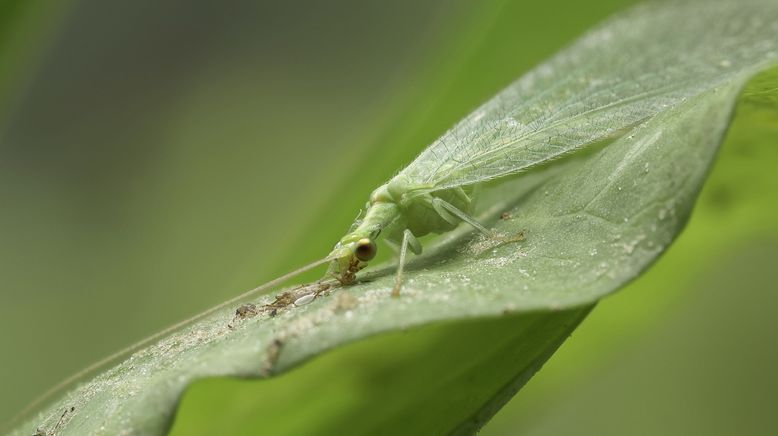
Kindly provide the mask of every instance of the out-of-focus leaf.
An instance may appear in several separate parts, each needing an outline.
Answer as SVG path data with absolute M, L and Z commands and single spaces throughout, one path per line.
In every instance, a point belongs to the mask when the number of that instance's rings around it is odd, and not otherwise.
M 57 30 L 60 19 L 63 13 L 70 6 L 71 1 L 67 0 L 55 2 L 7 0 L 0 4 L 0 63 L 3 67 L 0 71 L 0 116 L 7 117 L 7 106 L 14 103 L 16 94 L 23 91 L 29 76 L 34 74 L 41 54 L 48 48 L 49 36 Z M 0 123 L 0 129 L 4 124 L 4 118 Z

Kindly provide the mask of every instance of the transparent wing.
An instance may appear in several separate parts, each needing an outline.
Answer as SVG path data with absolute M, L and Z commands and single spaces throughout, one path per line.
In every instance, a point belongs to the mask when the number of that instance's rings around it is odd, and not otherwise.
M 766 65 L 778 63 L 778 3 L 774 0 L 740 0 L 736 1 L 695 1 L 678 4 L 660 3 L 637 7 L 606 22 L 545 63 L 512 84 L 461 121 L 430 146 L 399 174 L 415 184 L 429 186 L 434 190 L 477 183 L 517 173 L 618 133 L 692 96 L 744 74 L 750 74 Z M 682 11 L 693 7 L 694 14 Z

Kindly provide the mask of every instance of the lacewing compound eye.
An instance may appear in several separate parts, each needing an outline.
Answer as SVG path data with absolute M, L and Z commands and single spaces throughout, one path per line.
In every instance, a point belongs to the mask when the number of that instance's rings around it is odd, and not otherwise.
M 358 241 L 356 247 L 355 251 L 355 255 L 360 261 L 367 262 L 373 259 L 377 253 L 377 249 L 376 244 L 372 240 L 367 238 L 363 238 Z

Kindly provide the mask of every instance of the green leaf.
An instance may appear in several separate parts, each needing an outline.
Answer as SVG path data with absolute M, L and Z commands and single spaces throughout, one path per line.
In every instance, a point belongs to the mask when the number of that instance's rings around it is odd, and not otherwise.
M 685 230 L 655 265 L 611 298 L 603 300 L 592 315 L 575 332 L 574 341 L 565 344 L 543 368 L 542 377 L 536 379 L 493 418 L 482 431 L 485 435 L 539 433 L 542 427 L 549 434 L 628 434 L 638 427 L 647 434 L 769 434 L 774 427 L 768 386 L 778 380 L 770 371 L 755 370 L 778 365 L 777 345 L 772 340 L 773 322 L 760 307 L 772 307 L 765 296 L 773 291 L 770 271 L 754 273 L 776 259 L 769 256 L 778 234 L 778 208 L 773 199 L 778 188 L 778 150 L 773 146 L 778 135 L 778 104 L 770 108 L 747 97 L 764 91 L 772 78 L 772 89 L 778 82 L 778 68 L 754 78 L 743 91 L 733 121 Z M 617 410 L 602 407 L 601 393 Z M 611 413 L 608 423 L 593 417 Z M 666 393 L 670 391 L 682 393 L 673 400 Z M 712 388 L 728 395 L 709 395 Z M 609 383 L 617 373 L 621 378 L 619 382 Z M 654 417 L 663 416 L 652 429 Z M 678 354 L 673 347 L 687 350 Z
M 62 14 L 68 10 L 71 2 L 67 0 L 54 3 L 35 0 L 29 1 L 9 0 L 0 4 L 0 62 L 4 63 L 4 67 L 0 72 L 0 104 L 1 126 L 5 123 L 5 119 L 8 117 L 6 105 L 17 98 L 20 91 L 18 83 L 27 81 L 23 77 L 33 74 L 38 59 L 45 49 L 44 44 L 46 36 L 56 31 Z
M 355 432 L 469 432 L 478 428 L 528 379 L 582 319 L 594 303 L 636 277 L 660 255 L 683 228 L 728 125 L 739 93 L 749 78 L 777 62 L 775 27 L 778 22 L 778 6 L 766 1 L 712 2 L 641 7 L 603 26 L 537 70 L 539 77 L 565 79 L 546 94 L 549 83 L 539 80 L 523 91 L 535 99 L 534 108 L 557 108 L 564 117 L 547 122 L 572 128 L 579 146 L 599 140 L 596 148 L 484 190 L 479 217 L 503 235 L 525 234 L 524 241 L 503 243 L 472 236 L 465 227 L 441 237 L 410 265 L 400 299 L 389 298 L 393 268 L 386 267 L 363 275 L 359 285 L 331 289 L 309 304 L 297 307 L 292 302 L 320 288 L 316 285 L 295 288 L 279 300 L 264 296 L 256 306 L 272 305 L 255 316 L 235 321 L 235 328 L 228 328 L 234 308 L 221 310 L 139 352 L 71 392 L 15 431 L 26 435 L 38 428 L 53 430 L 65 410 L 75 409 L 63 417 L 56 434 L 160 434 L 168 428 L 180 395 L 192 381 L 215 376 L 261 377 L 284 372 L 327 350 L 380 333 L 412 330 L 374 338 L 318 360 L 313 364 L 331 371 L 306 373 L 345 382 L 349 377 L 337 375 L 336 356 L 370 356 L 365 350 L 399 350 L 395 360 L 385 364 L 368 360 L 354 377 L 363 376 L 359 414 L 326 413 L 331 404 L 349 405 L 349 400 L 316 396 L 317 379 L 311 376 L 310 389 L 288 403 L 271 396 L 261 401 L 292 405 L 261 422 L 263 428 L 277 432 L 312 432 L 324 429 Z M 241 421 L 209 430 L 227 433 L 255 433 L 257 429 Z M 618 87 L 591 89 L 581 84 L 599 77 L 619 77 Z M 207 432 L 208 420 L 173 429 L 188 433 Z

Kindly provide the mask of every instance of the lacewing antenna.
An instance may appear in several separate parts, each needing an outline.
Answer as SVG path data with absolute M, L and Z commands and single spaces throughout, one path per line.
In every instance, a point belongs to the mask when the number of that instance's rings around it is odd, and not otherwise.
M 122 357 L 130 354 L 166 335 L 228 306 L 234 304 L 255 294 L 269 289 L 291 278 L 315 268 L 332 260 L 330 256 L 315 261 L 283 275 L 265 283 L 191 317 L 176 323 L 148 337 L 105 357 L 72 375 L 48 390 L 30 403 L 9 422 L 8 428 L 14 425 L 30 412 L 67 386 L 101 367 Z

